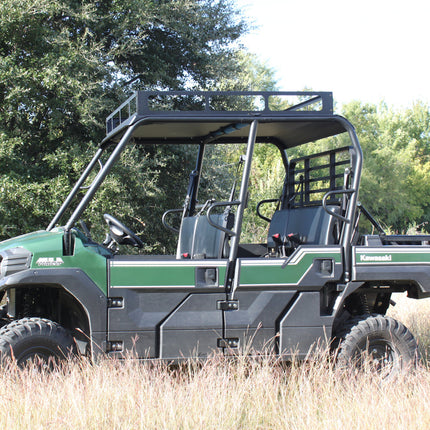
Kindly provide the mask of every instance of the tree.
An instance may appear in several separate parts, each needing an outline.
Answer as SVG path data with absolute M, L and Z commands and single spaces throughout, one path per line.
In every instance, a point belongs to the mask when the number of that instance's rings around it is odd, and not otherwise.
M 3 0 L 0 4 L 0 168 L 0 215 L 2 219 L 1 238 L 46 226 L 55 211 L 82 170 L 94 148 L 104 135 L 103 121 L 106 115 L 119 105 L 134 89 L 199 87 L 204 88 L 233 75 L 238 71 L 238 39 L 247 28 L 230 0 L 109 0 L 99 1 L 83 0 Z M 162 177 L 166 154 L 160 154 L 159 166 L 148 176 L 146 155 L 141 153 L 141 159 L 131 158 L 136 176 L 134 185 L 141 193 L 142 181 L 149 182 L 149 195 L 157 188 Z M 116 198 L 113 178 L 109 189 L 109 182 L 94 204 L 106 207 L 106 199 Z M 131 214 L 137 212 L 135 203 L 122 210 Z
M 429 134 L 430 124 L 430 110 L 428 106 L 422 103 L 417 103 L 411 108 L 401 111 L 390 110 L 384 103 L 379 106 L 357 102 L 352 102 L 343 108 L 343 113 L 354 125 L 363 150 L 364 160 L 360 192 L 360 199 L 372 214 L 393 231 L 402 232 L 406 231 L 410 225 L 430 222 L 430 191 L 428 187 L 430 168 L 430 138 Z

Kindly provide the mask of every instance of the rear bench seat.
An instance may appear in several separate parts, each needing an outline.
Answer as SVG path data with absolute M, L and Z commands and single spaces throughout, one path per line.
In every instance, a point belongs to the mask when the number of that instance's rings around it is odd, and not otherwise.
M 273 235 L 278 234 L 282 237 L 288 236 L 288 234 L 298 234 L 300 238 L 300 242 L 304 244 L 317 245 L 327 245 L 334 244 L 338 242 L 336 225 L 338 221 L 335 217 L 326 212 L 322 206 L 313 206 L 309 207 L 302 207 L 286 209 L 275 211 L 270 224 L 268 234 L 268 248 L 275 248 L 275 243 L 273 239 Z M 328 206 L 328 209 L 338 214 L 341 209 L 337 206 Z

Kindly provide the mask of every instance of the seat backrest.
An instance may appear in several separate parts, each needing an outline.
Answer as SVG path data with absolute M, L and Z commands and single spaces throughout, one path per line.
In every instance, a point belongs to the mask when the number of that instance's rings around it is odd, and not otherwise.
M 176 258 L 184 258 L 184 254 L 189 258 L 222 258 L 226 233 L 208 223 L 207 215 L 197 215 L 190 217 L 184 217 L 181 224 Z M 227 216 L 224 214 L 212 214 L 211 221 L 225 228 L 227 225 Z
M 338 239 L 336 237 L 336 227 L 337 219 L 325 211 L 322 206 L 312 206 L 308 207 L 302 207 L 286 209 L 275 211 L 270 224 L 268 234 L 268 248 L 274 248 L 275 244 L 272 236 L 279 233 L 282 237 L 292 233 L 300 235 L 301 243 L 317 245 L 326 245 L 335 244 Z M 328 209 L 338 214 L 341 209 L 337 206 L 328 206 Z

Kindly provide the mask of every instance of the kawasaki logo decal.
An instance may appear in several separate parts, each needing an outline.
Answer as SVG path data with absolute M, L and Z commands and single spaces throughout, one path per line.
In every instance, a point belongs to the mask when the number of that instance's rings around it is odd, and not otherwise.
M 363 262 L 391 262 L 392 260 L 392 256 L 391 254 L 381 255 L 369 255 L 361 254 L 360 257 L 360 261 Z
M 65 263 L 64 262 L 60 257 L 55 258 L 53 257 L 52 257 L 42 257 L 38 259 L 36 263 L 39 266 L 59 266 Z

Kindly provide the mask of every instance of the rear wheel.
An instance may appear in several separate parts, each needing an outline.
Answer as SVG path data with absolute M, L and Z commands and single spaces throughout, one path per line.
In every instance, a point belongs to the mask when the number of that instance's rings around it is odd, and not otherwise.
M 363 368 L 367 366 L 387 376 L 396 374 L 417 364 L 418 350 L 416 341 L 411 332 L 401 323 L 393 318 L 381 315 L 362 315 L 347 322 L 338 334 L 339 344 L 337 352 L 337 365 L 342 366 L 354 365 L 359 368 Z
M 13 322 L 1 328 L 0 333 L 0 353 L 2 360 L 10 358 L 15 361 L 20 367 L 32 363 L 42 367 L 52 368 L 63 360 L 71 356 L 76 355 L 77 351 L 73 337 L 61 326 L 57 323 L 44 318 L 24 318 Z

